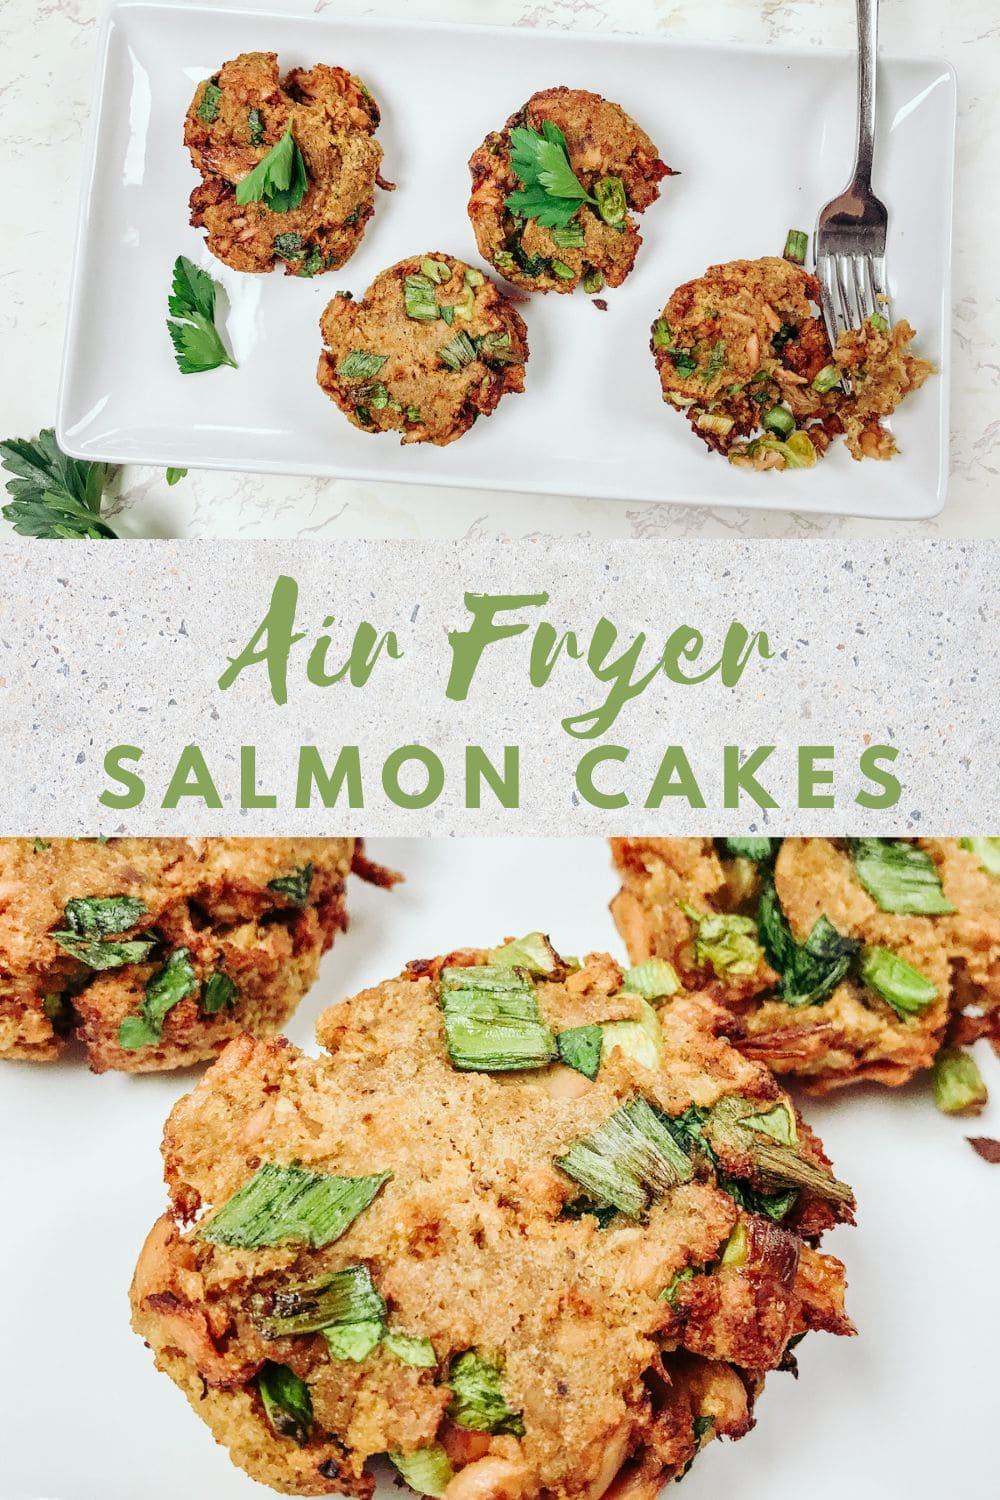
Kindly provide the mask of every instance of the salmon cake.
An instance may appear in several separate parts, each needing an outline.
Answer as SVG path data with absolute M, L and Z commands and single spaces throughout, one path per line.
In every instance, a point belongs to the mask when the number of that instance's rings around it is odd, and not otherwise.
M 286 273 L 309 277 L 342 267 L 356 250 L 374 210 L 375 186 L 390 187 L 381 177 L 382 148 L 373 137 L 381 119 L 378 106 L 361 80 L 342 68 L 319 64 L 309 69 L 293 69 L 281 80 L 276 53 L 242 53 L 197 87 L 185 119 L 184 139 L 202 181 L 190 197 L 191 225 L 205 229 L 208 248 L 215 257 L 238 272 L 264 273 L 283 263 Z
M 130 1290 L 134 1327 L 237 1465 L 270 1488 L 293 1495 L 373 1495 L 372 1459 L 384 1454 L 417 1493 L 457 1500 L 654 1495 L 713 1439 L 747 1434 L 767 1371 L 794 1369 L 793 1345 L 811 1330 L 850 1335 L 843 1265 L 817 1247 L 826 1228 L 852 1218 L 852 1191 L 835 1177 L 820 1144 L 768 1071 L 729 1044 L 732 1016 L 708 996 L 679 993 L 655 961 L 627 974 L 606 954 L 564 960 L 539 932 L 489 951 L 465 950 L 408 965 L 404 973 L 324 1012 L 317 1026 L 322 1055 L 306 1056 L 284 1040 L 236 1039 L 167 1120 L 163 1148 L 170 1206 L 146 1239 Z
M 507 280 L 530 291 L 571 292 L 581 285 L 590 295 L 621 284 L 632 270 L 641 241 L 637 218 L 659 197 L 661 180 L 673 174 L 646 133 L 619 105 L 585 90 L 557 87 L 535 93 L 501 130 L 490 134 L 469 160 L 472 183 L 469 212 L 480 252 Z
M 386 884 L 394 877 L 365 861 L 358 842 L 352 839 L 124 838 L 120 839 L 0 839 L 0 1058 L 47 1062 L 57 1058 L 71 1038 L 83 1043 L 92 1069 L 140 1072 L 173 1069 L 213 1058 L 234 1037 L 244 1032 L 269 1037 L 284 1025 L 315 978 L 320 957 L 347 923 L 345 887 L 351 869 Z
M 371 433 L 398 432 L 402 443 L 450 444 L 468 431 L 480 415 L 491 415 L 506 392 L 523 392 L 528 345 L 525 323 L 511 302 L 484 273 L 453 257 L 437 252 L 401 261 L 378 276 L 359 302 L 346 292 L 338 293 L 324 310 L 320 325 L 325 346 L 319 361 L 317 381 L 354 426 Z
M 934 368 L 908 351 L 915 331 L 903 320 L 893 327 L 881 312 L 859 329 L 843 333 L 832 350 L 819 307 L 820 283 L 798 263 L 775 256 L 718 265 L 674 291 L 653 327 L 651 345 L 665 401 L 683 413 L 697 437 L 737 466 L 780 470 L 812 467 L 841 434 L 854 458 L 890 459 L 898 450 L 892 434 L 883 424 L 909 393 L 921 387 Z
M 865 1080 L 896 1086 L 933 1067 L 936 1102 L 949 1113 L 975 1113 L 987 1100 L 974 1060 L 961 1046 L 984 1036 L 1000 1042 L 1000 840 L 982 839 L 656 838 L 613 840 L 613 858 L 623 885 L 611 909 L 632 961 L 666 960 L 685 984 L 702 986 L 739 1018 L 739 1048 L 780 1073 L 794 1074 L 814 1093 Z

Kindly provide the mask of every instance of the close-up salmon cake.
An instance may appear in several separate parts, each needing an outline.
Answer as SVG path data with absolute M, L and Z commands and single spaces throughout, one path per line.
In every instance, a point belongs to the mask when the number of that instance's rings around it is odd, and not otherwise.
M 373 1494 L 372 1460 L 385 1454 L 416 1493 L 456 1500 L 653 1496 L 714 1438 L 746 1435 L 768 1370 L 795 1370 L 793 1348 L 807 1332 L 854 1333 L 844 1309 L 844 1266 L 818 1248 L 824 1230 L 852 1219 L 853 1196 L 768 1070 L 730 1045 L 731 1015 L 706 995 L 680 993 L 663 963 L 649 962 L 628 973 L 604 953 L 569 961 L 538 932 L 495 948 L 412 963 L 401 974 L 325 1011 L 317 1026 L 322 1055 L 309 1057 L 284 1040 L 237 1039 L 168 1117 L 163 1147 L 170 1206 L 148 1235 L 132 1283 L 133 1326 L 234 1461 L 258 1481 L 288 1495 Z
M 375 187 L 391 187 L 381 177 L 382 148 L 373 136 L 381 120 L 378 106 L 361 80 L 340 67 L 318 64 L 309 69 L 295 68 L 281 80 L 276 53 L 242 53 L 197 87 L 185 120 L 184 138 L 194 166 L 204 178 L 190 196 L 191 225 L 206 230 L 208 248 L 214 256 L 239 272 L 262 273 L 283 262 L 286 273 L 309 277 L 342 267 L 357 248 L 374 210 Z
M 814 1093 L 865 1080 L 896 1086 L 933 1067 L 936 1102 L 947 1113 L 976 1113 L 987 1101 L 974 1059 L 962 1046 L 984 1036 L 1000 1042 L 1000 841 L 992 839 L 654 838 L 612 840 L 614 862 L 623 885 L 611 908 L 632 962 L 666 961 L 684 984 L 705 988 L 739 1020 L 736 1046 L 779 1072 L 796 1075 Z
M 595 93 L 562 86 L 537 92 L 474 152 L 469 163 L 472 180 L 469 213 L 481 254 L 509 281 L 530 291 L 572 292 L 579 284 L 590 295 L 621 285 L 633 267 L 641 241 L 637 218 L 659 197 L 661 180 L 672 175 L 649 136 L 620 106 Z
M 908 352 L 916 334 L 904 320 L 893 325 L 879 312 L 860 329 L 844 332 L 833 350 L 819 309 L 820 283 L 799 264 L 776 256 L 712 266 L 703 276 L 676 289 L 653 326 L 651 345 L 665 401 L 684 415 L 696 435 L 735 465 L 757 469 L 811 468 L 840 434 L 854 458 L 890 459 L 897 451 L 895 439 L 882 422 L 933 373 L 932 365 Z
M 232 1039 L 244 1032 L 270 1037 L 286 1023 L 315 979 L 320 957 L 347 923 L 345 884 L 352 870 L 383 885 L 396 878 L 365 861 L 359 842 L 352 839 L 236 838 L 125 838 L 115 839 L 0 839 L 0 1058 L 45 1062 L 57 1059 L 71 1038 L 83 1044 L 92 1070 L 145 1072 L 176 1068 L 212 1058 Z
M 359 301 L 347 293 L 338 293 L 325 309 L 320 322 L 324 343 L 317 374 L 318 383 L 355 426 L 370 433 L 398 432 L 402 443 L 431 443 L 443 447 L 465 434 L 480 416 L 491 414 L 507 392 L 523 393 L 528 346 L 526 325 L 514 305 L 484 273 L 453 257 L 437 252 L 401 261 L 378 276 Z

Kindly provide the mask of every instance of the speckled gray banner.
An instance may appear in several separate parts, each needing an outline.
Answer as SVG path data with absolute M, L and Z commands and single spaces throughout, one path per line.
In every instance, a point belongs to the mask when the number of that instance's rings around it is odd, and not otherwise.
M 591 543 L 580 541 L 314 544 L 299 542 L 12 543 L 3 547 L 5 590 L 0 660 L 3 749 L 0 826 L 11 834 L 174 833 L 564 834 L 625 832 L 990 832 L 1000 827 L 996 726 L 1000 670 L 995 650 L 1000 544 L 784 542 Z M 587 646 L 602 614 L 619 628 L 615 657 L 641 630 L 647 638 L 637 673 L 654 667 L 666 638 L 681 624 L 701 630 L 709 663 L 733 620 L 768 634 L 774 657 L 752 660 L 734 688 L 713 677 L 699 685 L 680 685 L 658 674 L 597 740 L 572 737 L 561 721 L 597 707 L 608 693 L 584 661 L 561 656 L 545 686 L 531 687 L 527 673 L 534 630 L 543 620 Z M 548 603 L 503 617 L 530 630 L 486 649 L 465 702 L 446 698 L 451 655 L 447 633 L 469 627 L 465 593 L 549 594 Z M 251 667 L 225 692 L 217 679 L 254 633 L 279 574 L 297 579 L 299 593 L 286 706 L 273 703 L 264 666 Z M 330 616 L 328 671 L 344 660 L 359 622 L 396 633 L 402 658 L 380 658 L 367 685 L 316 686 L 305 679 L 308 654 Z M 315 746 L 328 768 L 344 745 L 357 745 L 365 806 L 295 807 L 296 772 L 301 745 Z M 444 768 L 444 789 L 423 809 L 394 806 L 383 787 L 383 765 L 390 752 L 413 743 L 427 748 Z M 502 808 L 487 787 L 479 810 L 465 806 L 465 748 L 475 744 L 499 767 L 505 746 L 520 747 L 519 806 Z M 779 807 L 765 812 L 745 797 L 730 811 L 722 807 L 724 746 L 773 746 L 758 775 Z M 871 745 L 895 746 L 901 792 L 895 806 L 876 811 L 857 804 L 860 756 Z M 140 747 L 144 801 L 127 812 L 99 805 L 102 789 L 122 790 L 103 768 L 109 746 Z M 161 805 L 180 754 L 188 743 L 199 745 L 223 805 L 184 797 L 173 810 Z M 644 805 L 667 747 L 681 746 L 707 806 L 670 796 L 658 810 Z M 800 745 L 833 747 L 832 808 L 801 808 L 797 756 Z M 577 788 L 576 767 L 595 745 L 621 747 L 592 776 L 601 793 L 628 796 L 628 805 L 596 807 Z M 255 746 L 257 800 L 273 797 L 277 806 L 241 807 L 240 746 Z M 400 779 L 409 791 L 425 781 L 412 767 Z

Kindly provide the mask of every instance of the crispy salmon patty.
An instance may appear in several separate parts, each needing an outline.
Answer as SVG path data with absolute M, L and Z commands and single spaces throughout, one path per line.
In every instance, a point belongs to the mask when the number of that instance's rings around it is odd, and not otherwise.
M 740 1019 L 740 1047 L 781 1073 L 797 1074 L 815 1093 L 862 1080 L 901 1085 L 954 1048 L 982 1036 L 1000 1039 L 1000 847 L 994 839 L 723 839 L 615 839 L 612 854 L 623 885 L 611 908 L 633 962 L 656 956 L 670 962 L 685 983 L 705 986 Z M 971 1112 L 972 1096 L 956 1112 Z
M 631 271 L 641 241 L 636 218 L 658 198 L 662 179 L 671 174 L 650 138 L 620 106 L 585 90 L 557 87 L 536 93 L 499 131 L 490 134 L 469 160 L 473 186 L 468 209 L 481 254 L 508 280 L 530 291 L 572 292 L 581 283 L 589 294 L 620 285 Z M 540 191 L 534 177 L 539 173 L 562 192 Z
M 656 966 L 628 975 L 606 954 L 565 962 L 539 933 L 489 952 L 466 950 L 409 965 L 404 973 L 328 1010 L 318 1022 L 319 1058 L 279 1041 L 236 1040 L 169 1117 L 163 1145 L 171 1207 L 149 1234 L 132 1283 L 133 1325 L 235 1462 L 259 1481 L 289 1495 L 373 1494 L 372 1457 L 386 1453 L 417 1492 L 464 1500 L 621 1494 L 652 1496 L 716 1436 L 744 1436 L 767 1370 L 793 1367 L 789 1344 L 810 1329 L 848 1335 L 842 1264 L 816 1248 L 824 1229 L 851 1216 L 853 1198 L 767 1069 L 741 1056 L 724 1037 L 730 1016 L 705 996 L 662 993 Z
M 904 320 L 892 327 L 880 313 L 861 329 L 843 334 L 832 350 L 819 309 L 820 284 L 800 266 L 777 256 L 712 266 L 705 275 L 676 289 L 653 326 L 651 345 L 665 400 L 684 414 L 696 435 L 739 467 L 782 469 L 812 467 L 837 435 L 843 435 L 853 458 L 889 459 L 897 451 L 894 439 L 882 423 L 932 372 L 933 366 L 908 352 L 915 332 Z
M 125 839 L 0 840 L 0 1057 L 39 1061 L 55 1060 L 71 1037 L 84 1044 L 92 1070 L 150 1071 L 175 1068 L 214 1057 L 228 1041 L 244 1032 L 271 1036 L 287 1021 L 316 976 L 320 957 L 347 922 L 344 885 L 353 866 L 379 880 L 392 878 L 365 863 L 355 839 Z
M 319 64 L 308 70 L 294 68 L 282 81 L 275 53 L 242 53 L 197 87 L 185 121 L 184 138 L 194 165 L 204 180 L 190 195 L 191 224 L 206 231 L 209 251 L 237 271 L 266 273 L 282 262 L 287 274 L 313 276 L 341 267 L 357 249 L 374 209 L 374 189 L 379 184 L 382 149 L 373 136 L 380 119 L 379 108 L 361 80 L 343 69 Z M 238 202 L 240 185 L 276 151 L 289 157 L 295 148 L 299 152 L 304 180 L 292 173 L 290 199 L 257 192 L 249 202 Z
M 483 273 L 450 256 L 438 252 L 405 260 L 381 273 L 359 301 L 339 292 L 325 309 L 320 324 L 325 347 L 316 374 L 320 385 L 357 428 L 374 433 L 399 431 L 402 443 L 425 442 L 445 446 L 467 432 L 480 415 L 490 415 L 507 392 L 523 392 L 528 347 L 526 326 L 513 304 Z

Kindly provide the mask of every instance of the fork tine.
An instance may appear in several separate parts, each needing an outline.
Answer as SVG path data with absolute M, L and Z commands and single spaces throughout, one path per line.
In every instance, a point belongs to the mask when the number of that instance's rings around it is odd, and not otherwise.
M 836 256 L 836 281 L 839 294 L 838 321 L 838 333 L 856 326 L 855 310 L 852 304 L 852 296 L 849 257 L 843 254 Z
M 871 288 L 870 257 L 855 255 L 853 259 L 853 273 L 855 293 L 859 315 L 859 328 L 862 322 L 871 316 L 875 309 L 874 296 Z

